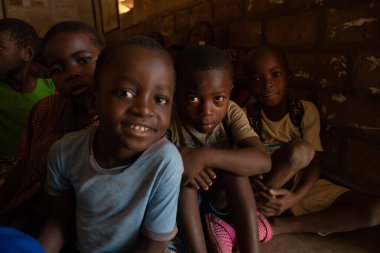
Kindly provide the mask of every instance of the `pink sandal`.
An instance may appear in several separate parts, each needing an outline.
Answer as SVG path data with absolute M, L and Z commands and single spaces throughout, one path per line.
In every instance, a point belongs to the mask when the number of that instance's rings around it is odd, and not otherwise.
M 257 210 L 257 221 L 259 237 L 259 241 L 262 242 L 267 242 L 271 240 L 273 235 L 273 232 L 270 225 L 265 216 L 260 213 Z
M 236 235 L 233 227 L 230 226 L 230 225 L 214 215 L 210 213 L 206 213 L 205 216 L 207 231 L 215 253 L 231 253 L 234 246 L 236 245 L 237 241 Z

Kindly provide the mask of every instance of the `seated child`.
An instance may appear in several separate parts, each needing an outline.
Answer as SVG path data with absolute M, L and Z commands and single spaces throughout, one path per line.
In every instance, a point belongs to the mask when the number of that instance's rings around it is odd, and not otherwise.
M 312 232 L 324 235 L 335 232 L 349 231 L 361 228 L 378 225 L 380 221 L 380 201 L 374 197 L 352 191 L 323 179 L 319 179 L 319 154 L 323 151 L 319 134 L 320 130 L 319 114 L 314 104 L 308 101 L 294 99 L 288 95 L 287 90 L 290 77 L 290 73 L 285 55 L 277 47 L 266 45 L 253 49 L 247 56 L 247 69 L 250 80 L 250 89 L 257 102 L 249 102 L 245 108 L 250 122 L 261 138 L 272 158 L 272 170 L 259 179 L 254 180 L 255 193 L 258 210 L 267 216 L 274 216 L 271 224 L 274 235 L 282 233 L 295 232 Z M 286 217 L 278 216 L 288 210 L 295 216 Z
M 249 92 L 246 87 L 246 79 L 244 75 L 244 60 L 246 52 L 241 49 L 228 48 L 223 50 L 231 62 L 234 70 L 233 84 L 233 88 L 231 92 L 231 99 L 239 105 L 246 103 L 249 96 Z M 213 26 L 209 22 L 205 21 L 197 21 L 191 28 L 188 34 L 187 41 L 188 46 L 201 45 L 215 45 L 215 32 Z
M 98 115 L 100 126 L 68 134 L 54 144 L 50 151 L 48 165 L 48 173 L 45 189 L 52 197 L 52 215 L 39 237 L 46 252 L 59 252 L 68 228 L 74 224 L 74 208 L 75 212 L 77 239 L 77 249 L 81 252 L 164 252 L 168 241 L 176 235 L 176 218 L 179 190 L 183 167 L 180 154 L 173 144 L 163 137 L 169 125 L 175 84 L 173 64 L 169 55 L 156 41 L 146 37 L 130 37 L 129 39 L 110 45 L 102 51 L 98 59 L 95 71 L 93 92 L 91 102 Z
M 34 104 L 44 97 L 50 95 L 54 94 L 55 87 L 53 83 L 50 79 L 39 79 L 34 77 L 31 72 L 34 57 L 39 53 L 39 39 L 35 30 L 31 25 L 26 22 L 19 19 L 11 18 L 0 19 L 0 43 L 1 47 L 0 62 L 0 160 L 0 186 L 4 182 L 8 173 L 13 166 L 13 162 L 16 157 L 16 147 L 22 132 L 26 125 L 28 115 Z
M 45 202 L 41 200 L 42 195 L 40 191 L 46 176 L 48 152 L 51 146 L 67 133 L 96 125 L 96 118 L 87 112 L 85 98 L 88 91 L 93 82 L 93 75 L 97 58 L 104 45 L 103 39 L 93 27 L 85 23 L 74 21 L 66 21 L 54 25 L 46 34 L 43 40 L 43 55 L 51 75 L 59 91 L 59 95 L 48 96 L 35 105 L 30 114 L 26 129 L 23 134 L 18 147 L 18 154 L 20 158 L 5 183 L 0 189 L 0 213 L 13 209 L 28 200 L 38 206 L 37 210 L 45 207 Z
M 270 160 L 256 134 L 250 126 L 248 121 L 241 108 L 229 99 L 232 86 L 232 66 L 225 54 L 218 48 L 206 45 L 190 47 L 180 54 L 176 64 L 177 82 L 178 87 L 175 97 L 175 106 L 171 125 L 167 134 L 169 138 L 181 151 L 185 169 L 180 193 L 178 222 L 180 236 L 183 241 L 187 252 L 206 252 L 206 245 L 202 227 L 198 204 L 198 190 L 202 189 L 202 208 L 207 208 L 205 216 L 210 239 L 216 252 L 230 252 L 235 241 L 233 229 L 213 214 L 223 215 L 223 210 L 226 206 L 225 202 L 224 189 L 232 217 L 237 233 L 239 247 L 241 252 L 258 252 L 257 222 L 264 230 L 259 234 L 262 241 L 270 234 L 270 228 L 263 227 L 265 221 L 257 220 L 256 210 L 253 193 L 250 187 L 248 176 L 269 172 Z M 226 230 L 221 235 L 220 230 Z

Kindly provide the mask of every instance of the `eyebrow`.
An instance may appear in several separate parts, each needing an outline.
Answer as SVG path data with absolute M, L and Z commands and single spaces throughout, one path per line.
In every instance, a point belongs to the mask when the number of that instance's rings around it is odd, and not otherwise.
M 118 82 L 122 82 L 126 81 L 135 85 L 141 85 L 141 82 L 136 79 L 124 74 L 124 75 L 119 76 L 117 79 Z
M 91 53 L 90 51 L 86 50 L 83 50 L 75 52 L 72 54 L 71 53 L 69 57 L 75 57 L 83 53 Z M 48 66 L 52 65 L 53 64 L 57 64 L 62 62 L 62 59 L 54 59 L 53 57 L 53 60 L 49 62 L 48 60 Z
M 123 76 L 119 77 L 117 81 L 124 82 L 122 81 L 126 81 L 134 85 L 142 85 L 142 83 L 138 80 L 130 76 L 126 75 L 121 75 Z M 159 91 L 170 91 L 169 85 L 165 84 L 158 84 L 155 89 Z

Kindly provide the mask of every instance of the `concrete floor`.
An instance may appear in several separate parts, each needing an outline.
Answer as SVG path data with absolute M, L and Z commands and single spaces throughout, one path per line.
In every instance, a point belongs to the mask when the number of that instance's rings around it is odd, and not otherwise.
M 343 233 L 336 233 L 323 237 L 315 234 L 299 233 L 277 235 L 269 242 L 262 245 L 260 253 L 335 253 L 380 253 L 380 226 L 372 228 L 364 229 L 356 231 Z

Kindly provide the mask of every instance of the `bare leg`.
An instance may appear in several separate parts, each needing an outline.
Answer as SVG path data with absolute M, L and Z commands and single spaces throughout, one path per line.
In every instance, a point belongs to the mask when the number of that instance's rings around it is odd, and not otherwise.
M 201 220 L 198 203 L 198 191 L 189 187 L 185 186 L 181 188 L 179 199 L 178 214 L 178 221 L 179 231 L 181 239 L 184 243 L 187 252 L 207 253 L 205 238 L 203 232 Z
M 221 173 L 222 177 L 220 177 L 223 181 L 226 191 L 226 195 L 229 208 L 231 211 L 232 218 L 235 225 L 235 228 L 238 240 L 238 244 L 241 252 L 248 253 L 259 253 L 259 243 L 257 225 L 256 204 L 250 183 L 248 177 L 242 177 L 229 174 Z
M 270 172 L 264 176 L 264 184 L 269 188 L 277 189 L 282 187 L 286 183 L 299 171 L 304 168 L 310 163 L 314 156 L 315 152 L 313 148 L 310 144 L 305 141 L 301 139 L 297 139 L 292 141 L 288 143 L 283 147 L 275 151 L 272 155 L 272 168 Z
M 271 223 L 274 235 L 275 234 L 294 232 L 310 232 L 314 233 L 327 234 L 335 232 L 345 232 L 378 225 L 380 224 L 380 199 L 367 195 L 350 191 L 344 193 L 337 198 L 330 208 L 317 212 L 299 216 L 289 217 L 279 217 L 274 219 L 274 222 Z

